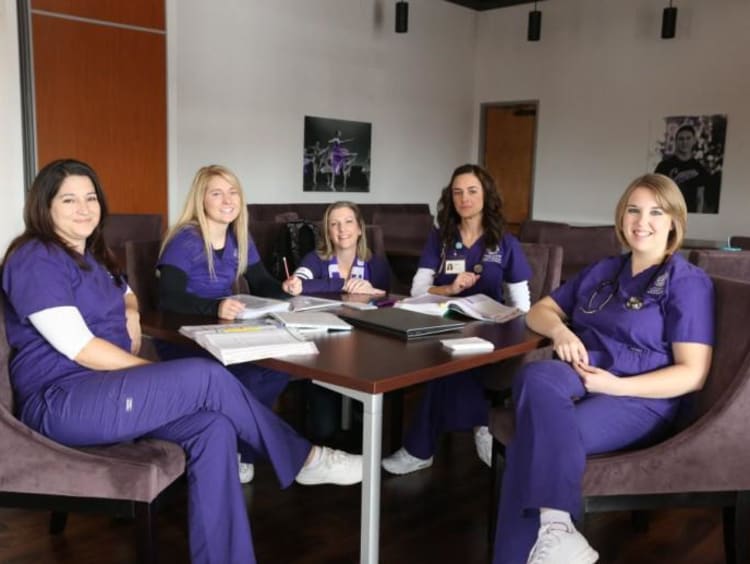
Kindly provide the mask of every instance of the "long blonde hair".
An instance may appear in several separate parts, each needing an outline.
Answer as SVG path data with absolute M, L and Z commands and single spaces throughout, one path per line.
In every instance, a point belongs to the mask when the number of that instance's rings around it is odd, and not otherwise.
M 203 241 L 210 277 L 215 278 L 213 250 L 210 244 L 208 222 L 205 211 L 204 202 L 209 183 L 212 178 L 219 176 L 225 180 L 234 188 L 238 190 L 240 201 L 239 215 L 229 226 L 233 231 L 237 240 L 238 254 L 238 262 L 235 280 L 239 279 L 247 267 L 247 256 L 249 243 L 248 230 L 248 214 L 243 191 L 238 178 L 232 171 L 222 165 L 208 165 L 199 169 L 194 178 L 183 210 L 175 225 L 170 229 L 161 247 L 160 256 L 170 241 L 178 232 L 187 227 L 196 227 L 200 233 Z

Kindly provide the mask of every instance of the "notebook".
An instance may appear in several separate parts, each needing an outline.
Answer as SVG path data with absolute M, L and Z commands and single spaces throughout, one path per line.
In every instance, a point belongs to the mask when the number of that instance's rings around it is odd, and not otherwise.
M 464 326 L 464 322 L 396 308 L 382 308 L 375 310 L 343 310 L 337 315 L 355 326 L 397 336 L 403 339 L 409 339 L 443 333 L 458 330 Z
M 313 311 L 308 311 L 296 312 L 277 312 L 269 314 L 270 317 L 278 321 L 284 326 L 302 330 L 313 329 L 317 329 L 337 331 L 350 331 L 352 326 L 335 315 L 329 312 Z

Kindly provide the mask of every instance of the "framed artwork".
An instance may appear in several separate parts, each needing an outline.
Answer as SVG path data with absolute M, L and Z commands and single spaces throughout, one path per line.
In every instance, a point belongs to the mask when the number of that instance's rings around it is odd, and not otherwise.
M 303 172 L 303 191 L 360 192 L 369 192 L 371 167 L 370 157 L 371 145 L 371 123 L 308 116 L 304 117 Z
M 655 172 L 663 174 L 673 179 L 682 191 L 689 213 L 718 214 L 720 205 L 721 183 L 727 124 L 727 115 L 723 114 L 708 115 L 671 116 L 663 118 L 664 128 L 655 142 L 655 149 L 652 153 L 652 167 Z

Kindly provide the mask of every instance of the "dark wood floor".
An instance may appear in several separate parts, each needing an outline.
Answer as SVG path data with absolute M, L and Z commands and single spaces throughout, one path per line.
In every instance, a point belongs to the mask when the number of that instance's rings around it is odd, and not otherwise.
M 382 563 L 441 563 L 486 564 L 489 560 L 486 527 L 489 474 L 474 453 L 473 440 L 469 434 L 454 434 L 444 440 L 433 468 L 400 478 L 384 474 L 382 489 L 380 554 Z M 360 487 L 294 486 L 281 491 L 269 466 L 257 467 L 255 480 L 244 488 L 252 524 L 257 558 L 261 564 L 295 563 L 314 564 L 356 563 L 358 558 Z M 592 516 L 587 524 L 587 535 L 602 557 L 600 562 L 618 564 L 671 564 L 684 563 L 717 564 L 724 561 L 719 510 L 665 510 L 650 514 L 650 527 L 647 533 L 635 533 L 631 527 L 629 514 L 614 513 Z M 135 560 L 133 524 L 93 515 L 70 515 L 66 532 L 54 538 L 47 533 L 48 514 L 40 512 L 0 509 L 0 564 L 57 564 L 131 563 Z M 184 495 L 179 495 L 163 508 L 159 516 L 159 539 L 160 553 L 164 562 L 188 562 Z

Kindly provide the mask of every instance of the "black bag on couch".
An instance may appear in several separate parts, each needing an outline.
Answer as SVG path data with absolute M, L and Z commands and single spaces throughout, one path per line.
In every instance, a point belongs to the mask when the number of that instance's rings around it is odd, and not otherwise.
M 303 257 L 308 253 L 316 249 L 321 234 L 319 226 L 314 222 L 302 219 L 286 222 L 276 243 L 272 254 L 270 270 L 274 277 L 282 281 L 286 279 L 284 263 L 285 257 L 290 275 L 298 267 Z

